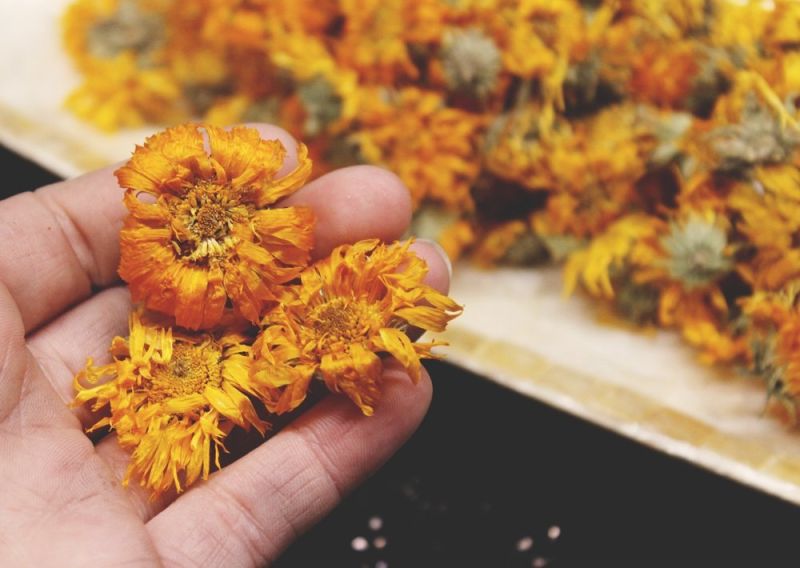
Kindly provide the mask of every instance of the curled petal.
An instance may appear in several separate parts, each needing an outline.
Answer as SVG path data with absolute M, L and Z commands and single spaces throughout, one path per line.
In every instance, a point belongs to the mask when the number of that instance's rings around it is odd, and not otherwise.
M 361 344 L 352 344 L 348 353 L 338 355 L 330 354 L 323 356 L 320 367 L 320 372 L 328 388 L 335 392 L 343 392 L 358 406 L 365 415 L 370 416 L 374 413 L 374 408 L 380 397 L 380 392 L 378 384 L 383 368 L 380 358 L 374 353 L 366 349 Z
M 381 328 L 380 335 L 384 349 L 394 357 L 404 367 L 415 384 L 419 383 L 421 367 L 419 358 L 413 344 L 405 333 L 395 328 Z

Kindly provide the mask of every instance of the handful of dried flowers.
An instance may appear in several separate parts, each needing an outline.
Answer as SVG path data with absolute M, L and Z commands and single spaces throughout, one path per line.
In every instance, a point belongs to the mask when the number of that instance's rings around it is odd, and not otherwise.
M 256 130 L 240 127 L 228 130 L 186 123 L 153 136 L 116 173 L 130 213 L 120 234 L 120 271 L 138 305 L 131 314 L 128 337 L 115 337 L 111 347 L 112 363 L 96 366 L 92 361 L 75 377 L 76 404 L 87 404 L 104 415 L 90 429 L 110 428 L 133 456 L 124 482 L 135 479 L 155 496 L 174 487 L 179 492 L 217 467 L 226 436 L 236 427 L 267 432 L 271 414 L 291 412 L 303 403 L 312 380 L 318 379 L 332 391 L 345 393 L 369 416 L 380 398 L 383 357 L 394 356 L 416 382 L 420 374 L 420 358 L 431 358 L 433 343 L 413 343 L 408 334 L 412 329 L 440 331 L 462 310 L 454 301 L 423 283 L 428 267 L 409 248 L 410 242 L 385 244 L 372 239 L 338 247 L 329 257 L 311 264 L 314 218 L 309 209 L 271 206 L 301 187 L 312 168 L 303 145 L 298 150 L 298 167 L 278 179 L 286 152 L 279 140 L 263 141 Z

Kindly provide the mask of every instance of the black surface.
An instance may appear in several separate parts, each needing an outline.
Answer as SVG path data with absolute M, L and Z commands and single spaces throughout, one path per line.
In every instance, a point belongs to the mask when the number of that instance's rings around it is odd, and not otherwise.
M 800 529 L 800 509 L 652 450 L 519 395 L 446 363 L 428 364 L 434 380 L 434 404 L 418 433 L 383 469 L 305 537 L 296 542 L 277 565 L 281 568 L 316 566 L 357 567 L 386 567 L 459 566 L 797 566 Z M 374 539 L 377 535 L 387 539 L 384 549 L 352 550 L 353 538 Z M 369 529 L 369 519 L 379 517 L 383 526 L 377 531 Z M 547 537 L 549 527 L 558 527 L 561 535 L 555 540 Z M 531 549 L 518 551 L 527 536 L 534 540 Z
M 20 192 L 33 190 L 44 185 L 58 181 L 58 177 L 27 160 L 21 158 L 3 146 L 0 146 L 0 172 L 3 172 L 3 180 L 0 184 L 0 199 L 5 198 Z
M 438 566 L 515 567 L 556 566 L 797 566 L 800 537 L 800 509 L 649 449 L 502 388 L 476 376 L 443 363 L 428 364 L 435 386 L 433 406 L 420 430 L 389 463 L 308 534 L 301 538 L 278 562 L 278 568 L 325 566 L 390 568 Z M 0 167 L 5 174 L 0 197 L 55 181 L 52 175 L 0 148 Z M 354 550 L 354 539 L 361 538 L 367 549 Z

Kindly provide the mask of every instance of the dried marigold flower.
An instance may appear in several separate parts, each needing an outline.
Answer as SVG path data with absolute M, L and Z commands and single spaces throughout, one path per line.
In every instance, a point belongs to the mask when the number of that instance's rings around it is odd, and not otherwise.
M 219 451 L 227 434 L 234 425 L 247 429 L 253 427 L 263 434 L 267 426 L 258 416 L 248 395 L 254 393 L 249 377 L 250 351 L 246 336 L 234 331 L 227 331 L 218 335 L 178 332 L 134 311 L 130 317 L 128 338 L 115 337 L 110 350 L 114 360 L 107 365 L 95 366 L 90 358 L 85 370 L 75 376 L 76 404 L 90 403 L 93 410 L 108 409 L 109 415 L 96 422 L 89 430 L 108 427 L 115 431 L 121 447 L 132 450 L 132 459 L 122 483 L 126 485 L 134 478 L 156 496 L 174 486 L 178 493 L 201 477 L 207 478 L 214 462 L 219 468 Z
M 565 288 L 566 293 L 571 293 L 581 284 L 593 296 L 611 299 L 616 295 L 612 281 L 612 271 L 616 269 L 621 270 L 635 257 L 641 255 L 639 248 L 647 248 L 648 243 L 654 241 L 662 224 L 659 219 L 641 214 L 634 214 L 622 218 L 613 223 L 604 233 L 594 238 L 586 247 L 575 251 L 570 254 L 564 270 Z
M 279 180 L 276 176 L 284 162 L 285 150 L 279 140 L 263 141 L 256 130 L 240 127 L 227 131 L 211 126 L 203 126 L 208 136 L 210 151 L 205 150 L 203 136 L 197 125 L 182 125 L 167 130 L 148 139 L 144 146 L 138 146 L 130 161 L 116 172 L 120 185 L 126 189 L 125 201 L 130 213 L 120 234 L 121 256 L 119 274 L 129 284 L 134 301 L 143 301 L 148 308 L 174 316 L 178 325 L 192 329 L 210 328 L 220 323 L 228 305 L 236 314 L 257 323 L 267 303 L 277 300 L 275 287 L 295 278 L 307 264 L 312 246 L 313 214 L 306 208 L 267 208 L 300 187 L 310 172 L 311 164 L 304 145 L 298 148 L 299 166 Z M 146 203 L 137 197 L 144 193 L 156 199 L 154 203 Z
M 343 62 L 344 66 L 356 70 L 364 81 L 393 84 L 404 78 L 417 79 L 420 73 L 413 63 L 405 37 L 408 33 L 410 20 L 416 2 L 410 3 L 403 0 L 342 0 L 339 5 L 344 24 L 341 35 L 334 47 L 337 60 Z
M 182 117 L 180 100 L 182 88 L 166 61 L 166 25 L 163 14 L 154 3 L 143 0 L 80 0 L 69 7 L 62 18 L 62 32 L 65 48 L 84 77 L 82 84 L 71 92 L 65 102 L 67 108 L 81 118 L 106 131 L 135 126 L 150 122 L 178 122 Z
M 776 116 L 751 92 L 744 99 L 740 121 L 735 124 L 726 124 L 715 129 L 708 134 L 708 145 L 720 171 L 733 172 L 764 164 L 779 163 L 788 159 L 800 142 L 800 133 L 796 128 L 783 126 L 780 116 Z
M 795 165 L 781 164 L 754 168 L 751 179 L 735 184 L 727 198 L 727 203 L 731 215 L 735 220 L 736 234 L 744 237 L 749 255 L 737 265 L 737 270 L 755 289 L 764 288 L 774 290 L 780 288 L 800 275 L 800 251 L 796 246 L 796 235 L 800 228 L 800 171 Z
M 643 100 L 659 106 L 678 107 L 686 100 L 692 88 L 694 80 L 699 70 L 699 52 L 701 48 L 698 44 L 687 41 L 677 43 L 668 47 L 659 42 L 651 42 L 642 47 L 633 63 L 633 68 L 629 88 L 636 99 Z
M 380 396 L 380 382 L 383 366 L 379 353 L 387 353 L 395 357 L 407 371 L 415 383 L 420 377 L 420 358 L 434 358 L 431 350 L 435 343 L 412 343 L 407 334 L 409 327 L 441 332 L 450 320 L 460 314 L 462 308 L 447 296 L 422 283 L 428 267 L 408 249 L 410 243 L 385 245 L 376 240 L 367 240 L 351 245 L 340 246 L 327 258 L 307 269 L 301 276 L 301 284 L 286 288 L 280 304 L 267 313 L 253 348 L 253 382 L 259 385 L 262 398 L 270 411 L 280 414 L 296 409 L 305 398 L 312 379 L 320 378 L 331 391 L 344 393 L 357 404 L 365 415 L 371 415 Z
M 440 203 L 453 210 L 470 211 L 475 207 L 469 192 L 481 169 L 479 144 L 485 122 L 484 117 L 445 105 L 445 101 L 438 93 L 410 87 L 396 92 L 370 91 L 365 95 L 360 112 L 358 129 L 352 137 L 358 144 L 361 155 L 369 163 L 382 165 L 397 173 L 409 189 L 415 206 L 424 200 Z
M 800 281 L 794 280 L 777 292 L 757 292 L 741 302 L 744 313 L 751 319 L 749 327 L 750 341 L 751 369 L 767 381 L 768 395 L 772 397 L 786 396 L 795 401 L 800 393 L 800 312 L 797 306 L 800 288 Z
M 534 243 L 530 242 L 527 237 L 531 235 L 529 224 L 522 220 L 512 220 L 491 229 L 482 238 L 473 255 L 477 263 L 488 266 L 506 263 L 516 264 L 515 260 L 520 260 L 519 264 L 525 264 L 525 260 L 532 260 L 530 256 L 537 257 L 546 256 L 543 245 L 539 246 L 539 251 L 529 251 L 534 253 L 529 256 L 526 249 L 531 244 L 536 247 Z M 512 251 L 518 245 L 517 249 Z

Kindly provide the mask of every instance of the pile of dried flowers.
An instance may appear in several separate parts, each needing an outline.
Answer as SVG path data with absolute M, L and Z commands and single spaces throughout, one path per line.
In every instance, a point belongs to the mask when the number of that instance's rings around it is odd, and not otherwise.
M 800 3 L 789 0 L 318 0 L 203 0 L 189 3 L 166 0 L 78 0 L 64 17 L 66 45 L 85 77 L 66 103 L 75 113 L 105 129 L 198 116 L 217 124 L 257 120 L 279 123 L 309 142 L 317 173 L 355 162 L 377 163 L 397 172 L 410 189 L 418 208 L 416 230 L 438 238 L 453 256 L 467 253 L 483 264 L 565 261 L 567 289 L 581 288 L 636 324 L 676 328 L 708 363 L 732 363 L 765 380 L 771 400 L 793 415 L 800 399 L 800 226 L 800 130 L 795 120 L 800 93 Z M 215 313 L 191 316 L 193 322 L 218 317 Z M 132 274 L 136 281 L 148 282 L 148 275 Z M 242 315 L 256 308 L 239 306 Z M 276 406 L 291 404 L 278 396 Z
M 367 415 L 371 415 L 380 397 L 381 355 L 393 355 L 416 383 L 420 376 L 420 358 L 431 358 L 435 343 L 413 343 L 406 334 L 409 329 L 440 331 L 462 310 L 454 301 L 423 283 L 428 266 L 409 249 L 410 241 L 385 245 L 373 239 L 337 247 L 327 258 L 310 263 L 315 218 L 307 207 L 270 207 L 302 186 L 312 169 L 305 146 L 298 147 L 298 166 L 285 176 L 277 177 L 287 152 L 278 140 L 262 140 L 256 130 L 241 126 L 229 130 L 185 123 L 150 137 L 116 173 L 129 213 L 120 235 L 120 276 L 127 282 L 137 307 L 131 312 L 128 337 L 116 337 L 111 345 L 112 363 L 96 367 L 91 360 L 75 379 L 76 401 L 104 413 L 91 429 L 110 428 L 133 456 L 124 482 L 134 478 L 155 495 L 175 487 L 178 491 L 209 474 L 230 431 L 237 426 L 265 433 L 270 416 L 294 411 L 303 401 L 316 378 L 331 391 L 345 393 Z

